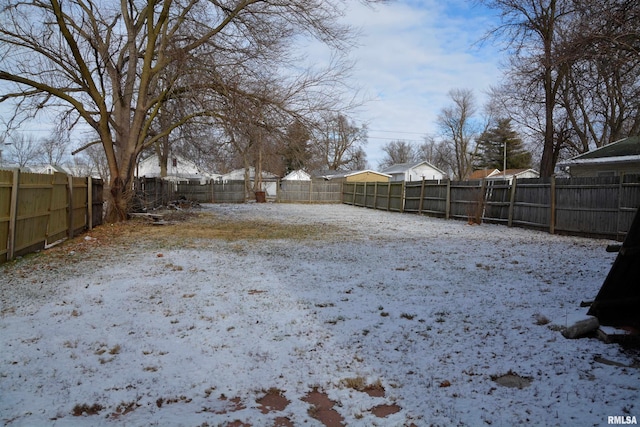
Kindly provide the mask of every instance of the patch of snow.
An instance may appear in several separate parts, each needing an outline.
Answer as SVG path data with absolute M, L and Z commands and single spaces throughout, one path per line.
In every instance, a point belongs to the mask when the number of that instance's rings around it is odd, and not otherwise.
M 100 262 L 86 260 L 77 252 L 69 271 L 30 272 L 27 259 L 5 268 L 0 283 L 0 419 L 7 426 L 48 425 L 80 426 L 109 425 L 218 425 L 238 420 L 255 425 L 272 425 L 277 417 L 287 417 L 295 425 L 322 425 L 309 416 L 310 405 L 302 400 L 315 388 L 325 391 L 348 426 L 394 425 L 602 425 L 609 415 L 640 415 L 638 404 L 638 370 L 596 363 L 594 356 L 620 361 L 629 366 L 637 355 L 593 339 L 566 340 L 548 325 L 536 324 L 536 315 L 565 322 L 588 309 L 579 307 L 580 301 L 594 299 L 615 257 L 605 252 L 607 241 L 563 236 L 495 225 L 470 226 L 462 222 L 333 205 L 245 204 L 241 205 L 207 205 L 203 208 L 223 217 L 276 221 L 288 224 L 328 225 L 325 238 L 304 240 L 209 241 L 205 247 L 159 251 L 135 246 L 122 256 Z M 257 401 L 275 387 L 291 402 L 284 410 L 263 414 Z M 374 397 L 345 386 L 345 379 L 357 377 L 384 386 L 385 397 Z M 502 387 L 491 379 L 506 374 L 527 378 L 531 384 L 522 388 Z M 99 404 L 103 409 L 96 415 L 72 416 L 74 406 Z M 402 409 L 382 419 L 373 415 L 372 407 L 395 404 Z M 134 410 L 118 416 L 119 409 L 128 405 Z

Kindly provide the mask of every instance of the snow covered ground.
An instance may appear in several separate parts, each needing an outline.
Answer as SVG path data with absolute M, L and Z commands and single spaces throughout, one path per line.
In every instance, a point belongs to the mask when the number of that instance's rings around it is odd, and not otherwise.
M 607 425 L 607 416 L 640 416 L 640 374 L 638 353 L 592 339 L 567 340 L 556 330 L 574 315 L 587 313 L 578 303 L 595 297 L 615 257 L 604 250 L 609 241 L 561 236 L 495 225 L 469 226 L 465 222 L 383 212 L 340 205 L 245 204 L 241 205 L 205 205 L 201 211 L 219 219 L 260 219 L 288 224 L 327 227 L 324 235 L 315 238 L 195 241 L 180 248 L 136 241 L 120 250 L 104 248 L 97 231 L 44 253 L 0 266 L 0 421 L 8 426 L 93 426 L 322 425 L 314 416 L 314 405 L 303 400 L 314 388 L 327 394 L 345 426 L 416 426 Z M 269 411 L 258 401 L 274 389 L 288 400 L 285 408 Z M 493 380 L 507 373 L 521 386 L 508 388 Z M 383 396 L 369 396 L 356 383 L 383 388 Z M 372 409 L 387 404 L 398 412 L 381 417 Z

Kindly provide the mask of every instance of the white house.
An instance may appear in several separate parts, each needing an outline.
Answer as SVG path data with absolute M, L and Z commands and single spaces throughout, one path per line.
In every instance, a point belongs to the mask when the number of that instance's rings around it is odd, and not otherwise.
M 492 173 L 484 179 L 491 180 L 507 180 L 512 184 L 513 179 L 532 178 L 540 178 L 539 172 L 533 169 L 508 169 L 502 172 Z
M 211 179 L 216 179 L 218 176 L 206 173 L 199 168 L 195 163 L 176 155 L 170 155 L 167 164 L 167 174 L 166 179 L 179 181 L 184 180 L 198 179 L 204 181 Z M 157 155 L 156 154 L 139 161 L 136 170 L 136 176 L 140 177 L 144 176 L 149 177 L 161 177 L 160 167 Z
M 310 181 L 311 179 L 311 175 L 303 170 L 294 170 L 281 179 L 284 181 Z
M 446 173 L 426 161 L 419 161 L 421 162 L 405 163 L 398 163 L 380 171 L 385 174 L 391 175 L 390 181 L 408 181 L 437 180 L 445 179 L 447 177 Z
M 59 165 L 47 164 L 43 164 L 30 167 L 31 172 L 39 174 L 47 174 L 52 175 L 55 173 L 71 174 L 66 168 Z
M 565 161 L 558 163 L 558 167 L 562 170 L 568 171 L 572 177 L 607 176 L 617 176 L 625 174 L 640 174 L 640 136 L 635 136 L 620 140 L 574 157 Z

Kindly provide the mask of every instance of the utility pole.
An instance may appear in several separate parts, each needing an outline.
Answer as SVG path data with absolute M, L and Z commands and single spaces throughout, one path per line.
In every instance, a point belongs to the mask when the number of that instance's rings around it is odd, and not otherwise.
M 506 177 L 507 159 L 507 141 L 505 138 L 504 144 L 504 148 L 503 165 L 503 177 Z

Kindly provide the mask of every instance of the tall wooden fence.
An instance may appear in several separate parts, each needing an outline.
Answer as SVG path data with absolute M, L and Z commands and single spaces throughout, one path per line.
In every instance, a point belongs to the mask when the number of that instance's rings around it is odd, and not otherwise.
M 171 202 L 182 198 L 203 203 L 244 203 L 247 199 L 244 180 L 223 182 L 211 181 L 203 183 L 199 181 L 188 181 L 176 182 L 155 178 L 142 177 L 135 180 L 135 186 L 138 208 L 151 209 L 166 205 Z M 314 181 L 280 181 L 277 186 L 276 202 L 291 203 L 340 203 L 342 194 L 342 184 L 338 182 Z
M 281 181 L 278 188 L 276 201 L 286 203 L 341 203 L 342 184 L 340 182 L 322 181 L 287 181 Z
M 39 250 L 57 241 L 101 224 L 103 216 L 103 181 L 89 178 L 72 177 L 59 173 L 51 175 L 27 173 L 0 170 L 0 264 L 15 257 Z
M 488 222 L 547 230 L 551 233 L 594 236 L 622 240 L 628 231 L 636 211 L 640 205 L 640 175 L 626 175 L 619 177 L 520 179 L 510 182 L 506 180 L 397 182 L 389 183 L 344 183 L 342 197 L 345 204 L 392 211 L 416 213 L 446 218 L 464 219 L 473 222 Z

